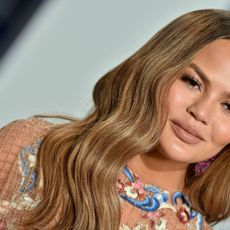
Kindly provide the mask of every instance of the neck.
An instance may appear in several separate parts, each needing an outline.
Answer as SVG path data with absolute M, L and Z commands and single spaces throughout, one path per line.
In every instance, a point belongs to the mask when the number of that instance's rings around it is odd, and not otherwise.
M 132 171 L 138 175 L 142 178 L 143 183 L 148 184 L 152 184 L 159 187 L 164 190 L 178 191 L 182 191 L 184 187 L 184 183 L 186 171 L 188 164 L 177 162 L 167 159 L 163 158 L 160 154 L 154 153 L 147 153 L 145 154 L 141 154 L 137 155 L 131 159 L 128 163 L 128 165 Z

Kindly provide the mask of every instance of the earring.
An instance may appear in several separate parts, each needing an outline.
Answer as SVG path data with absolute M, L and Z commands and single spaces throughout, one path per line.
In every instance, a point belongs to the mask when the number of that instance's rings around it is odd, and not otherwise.
M 200 162 L 196 163 L 195 168 L 194 166 L 195 176 L 201 176 L 207 169 L 210 165 L 217 157 L 217 155 L 215 155 L 215 156 L 207 160 Z

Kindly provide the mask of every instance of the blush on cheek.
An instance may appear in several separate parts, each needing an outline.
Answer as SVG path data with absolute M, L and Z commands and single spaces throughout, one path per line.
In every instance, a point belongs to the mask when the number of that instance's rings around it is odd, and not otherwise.
M 177 108 L 181 106 L 186 106 L 188 104 L 189 100 L 189 96 L 187 92 L 186 93 L 187 89 L 183 88 L 185 87 L 180 85 L 182 84 L 175 82 L 171 87 L 169 91 L 168 98 L 169 109 L 171 106 L 173 110 L 174 108 L 175 110 L 175 106 Z
M 214 126 L 213 127 L 213 132 L 211 138 L 212 138 L 211 141 L 216 145 L 220 146 L 224 146 L 230 143 L 230 122 L 219 122 Z

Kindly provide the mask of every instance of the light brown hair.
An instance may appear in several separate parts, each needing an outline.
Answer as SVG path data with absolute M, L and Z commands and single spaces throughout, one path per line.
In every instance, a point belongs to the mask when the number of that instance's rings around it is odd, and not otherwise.
M 30 216 L 23 224 L 28 229 L 43 229 L 57 217 L 57 222 L 53 225 L 53 229 L 92 229 L 119 230 L 120 212 L 119 196 L 115 186 L 117 175 L 129 159 L 134 155 L 151 151 L 156 147 L 167 116 L 167 93 L 170 86 L 176 78 L 180 77 L 182 73 L 197 52 L 207 44 L 217 39 L 230 37 L 230 11 L 209 9 L 211 10 L 198 10 L 180 16 L 157 33 L 142 47 L 130 57 L 104 75 L 95 85 L 93 96 L 95 106 L 86 118 L 79 120 L 73 118 L 69 123 L 61 125 L 51 131 L 44 139 L 38 154 L 38 181 L 44 180 L 43 199 L 38 207 L 32 210 Z M 190 198 L 194 209 L 202 213 L 209 223 L 220 221 L 230 215 L 230 185 L 229 181 L 230 175 L 230 154 L 227 147 L 201 177 L 195 177 L 193 171 L 193 163 L 188 168 L 185 183 L 185 188 Z

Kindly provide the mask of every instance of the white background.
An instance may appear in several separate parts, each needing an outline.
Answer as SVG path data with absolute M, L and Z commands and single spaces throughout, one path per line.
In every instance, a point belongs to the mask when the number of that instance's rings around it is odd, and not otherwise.
M 111 68 L 129 56 L 154 35 L 159 29 L 178 16 L 189 11 L 205 8 L 217 8 L 230 9 L 230 2 L 226 0 L 214 0 L 192 1 L 177 0 L 171 1 L 167 0 L 138 0 L 100 0 L 94 1 L 84 0 L 49 0 L 39 10 L 20 35 L 7 54 L 0 63 L 0 127 L 14 119 L 24 118 L 39 113 L 57 113 L 72 114 L 78 117 L 83 117 L 92 105 L 92 93 L 93 87 L 97 80 Z M 230 219 L 229 222 L 219 224 L 213 229 L 218 230 L 230 230 Z

